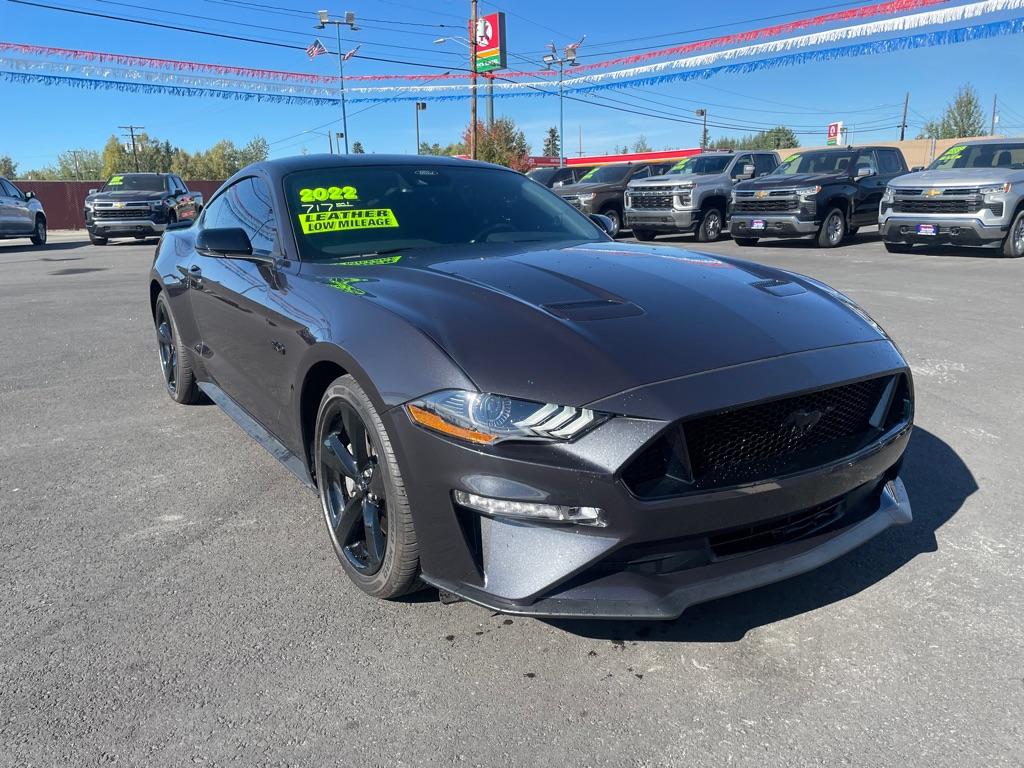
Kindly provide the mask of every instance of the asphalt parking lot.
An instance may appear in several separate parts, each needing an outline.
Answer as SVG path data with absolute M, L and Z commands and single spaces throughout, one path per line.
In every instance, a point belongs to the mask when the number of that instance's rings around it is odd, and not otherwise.
M 1024 262 L 948 250 L 894 257 L 870 230 L 846 247 L 822 252 L 803 242 L 743 249 L 726 240 L 699 248 L 789 268 L 826 281 L 859 301 L 893 335 L 914 367 L 918 424 L 903 473 L 916 518 L 818 572 L 692 609 L 675 623 L 555 622 L 499 616 L 469 604 L 441 605 L 430 590 L 398 603 L 373 602 L 348 583 L 327 542 L 316 499 L 214 406 L 179 407 L 166 398 L 159 375 L 145 281 L 154 242 L 90 246 L 83 233 L 54 233 L 43 249 L 18 241 L 0 242 L 0 672 L 0 766 L 344 765 L 389 766 L 1018 766 L 1024 763 L 1024 589 L 1021 578 L 1024 555 L 1024 395 Z M 659 238 L 661 244 L 696 248 L 690 237 Z

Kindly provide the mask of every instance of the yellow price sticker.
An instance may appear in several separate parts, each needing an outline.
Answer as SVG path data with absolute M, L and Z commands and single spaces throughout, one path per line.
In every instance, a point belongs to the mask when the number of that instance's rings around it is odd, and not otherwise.
M 350 230 L 388 228 L 398 228 L 399 224 L 392 210 L 385 208 L 370 208 L 366 209 L 348 209 L 320 212 L 302 213 L 297 216 L 303 233 L 307 235 Z
M 119 176 L 112 176 L 109 181 L 107 185 L 114 186 L 123 185 L 123 176 L 117 175 Z

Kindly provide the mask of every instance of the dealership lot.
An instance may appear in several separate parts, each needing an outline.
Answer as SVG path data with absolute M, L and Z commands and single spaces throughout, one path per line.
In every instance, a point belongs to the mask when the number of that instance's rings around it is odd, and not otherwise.
M 726 240 L 698 248 L 793 269 L 826 281 L 861 303 L 893 335 L 914 367 L 918 426 L 903 473 L 915 512 L 914 525 L 890 531 L 845 558 L 800 578 L 689 610 L 677 623 L 551 622 L 499 616 L 465 603 L 442 607 L 431 590 L 391 605 L 367 599 L 346 580 L 326 539 L 315 498 L 214 406 L 177 407 L 165 396 L 158 370 L 145 284 L 154 242 L 90 246 L 82 233 L 54 233 L 44 249 L 12 241 L 0 245 L 0 532 L 5 589 L 0 611 L 0 751 L 12 765 L 354 764 L 379 765 L 504 765 L 1009 766 L 1023 763 L 1024 645 L 1018 628 L 1024 611 L 1021 454 L 1024 443 L 1024 327 L 1020 297 L 1024 260 L 1001 260 L 979 250 L 888 255 L 872 229 L 846 246 L 824 252 L 803 241 L 741 248 Z M 673 237 L 658 244 L 697 248 L 691 237 Z M 693 329 L 713 339 L 715 328 Z

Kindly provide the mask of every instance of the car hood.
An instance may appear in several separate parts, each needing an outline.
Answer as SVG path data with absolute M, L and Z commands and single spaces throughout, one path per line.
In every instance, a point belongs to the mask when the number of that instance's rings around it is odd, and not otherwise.
M 564 185 L 560 187 L 555 187 L 554 191 L 561 196 L 570 196 L 585 193 L 611 191 L 625 188 L 625 183 L 583 183 L 568 185 Z
M 687 175 L 677 174 L 670 174 L 633 181 L 629 183 L 628 188 L 660 187 L 692 184 L 695 186 L 716 185 L 723 182 L 729 181 L 729 176 L 725 173 L 719 174 L 691 174 Z
M 974 186 L 1024 180 L 1024 171 L 1011 169 L 991 168 L 971 168 L 969 169 L 934 170 L 916 172 L 898 177 L 891 182 L 892 186 L 897 187 L 936 186 Z
M 885 335 L 861 313 L 810 281 L 788 273 L 754 264 L 671 248 L 600 242 L 552 247 L 496 244 L 427 249 L 336 264 L 304 264 L 303 275 L 338 289 L 338 300 L 364 300 L 381 304 L 429 335 L 482 390 L 540 401 L 578 406 L 641 385 L 747 362 L 819 348 L 879 340 Z
M 756 179 L 743 181 L 735 186 L 736 190 L 755 189 L 778 189 L 849 182 L 851 178 L 848 174 L 826 173 L 807 173 L 803 174 L 781 175 L 776 176 L 770 174 Z

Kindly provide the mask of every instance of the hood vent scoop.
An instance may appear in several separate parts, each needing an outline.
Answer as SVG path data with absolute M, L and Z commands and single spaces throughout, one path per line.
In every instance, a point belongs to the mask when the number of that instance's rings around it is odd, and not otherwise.
M 633 303 L 619 300 L 595 299 L 583 301 L 551 303 L 543 305 L 543 309 L 555 316 L 565 320 L 582 321 L 620 318 L 640 315 L 644 314 L 643 310 Z
M 774 295 L 783 297 L 801 294 L 807 290 L 798 284 L 788 281 L 773 279 L 766 279 L 749 284 L 753 287 Z

